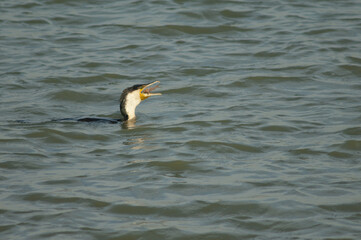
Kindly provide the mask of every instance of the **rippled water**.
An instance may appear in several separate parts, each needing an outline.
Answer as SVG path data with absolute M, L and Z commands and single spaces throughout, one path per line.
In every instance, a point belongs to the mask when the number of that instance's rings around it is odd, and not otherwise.
M 361 80 L 361 5 L 359 0 L 251 1 L 177 0 L 131 1 L 61 0 L 2 0 L 0 8 L 0 239 L 358 239 L 361 234 Z M 125 87 L 160 80 L 163 96 L 147 99 L 137 109 L 136 124 L 79 123 L 74 121 L 58 122 L 53 119 L 85 117 L 104 117 L 119 118 L 118 98 Z

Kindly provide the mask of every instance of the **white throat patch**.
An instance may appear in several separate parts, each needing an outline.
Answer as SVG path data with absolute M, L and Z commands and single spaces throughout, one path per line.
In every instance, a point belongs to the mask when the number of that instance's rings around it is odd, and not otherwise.
M 140 104 L 141 100 L 140 97 L 139 90 L 137 90 L 130 93 L 126 96 L 125 107 L 126 113 L 127 113 L 129 118 L 127 119 L 131 119 L 135 118 L 135 111 L 136 107 Z

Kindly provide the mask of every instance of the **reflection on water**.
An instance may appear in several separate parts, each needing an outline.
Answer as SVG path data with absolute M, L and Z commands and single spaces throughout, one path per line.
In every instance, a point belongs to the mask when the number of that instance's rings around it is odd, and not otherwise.
M 136 126 L 136 119 L 131 119 L 129 120 L 124 122 L 123 121 L 121 125 L 123 129 L 127 129 L 130 130 L 135 128 Z
M 135 138 L 131 138 L 124 142 L 123 141 L 124 145 L 130 145 L 133 150 L 145 149 L 145 144 L 144 146 L 145 139 L 143 138 L 137 137 L 133 137 Z
M 127 140 L 122 143 L 125 145 L 130 146 L 132 150 L 149 150 L 154 148 L 149 145 L 149 143 L 147 146 L 146 142 L 154 142 L 155 138 L 151 136 L 149 132 L 141 132 L 137 131 L 133 133 L 134 130 L 140 129 L 146 127 L 143 125 L 136 126 L 136 118 L 123 122 L 122 125 L 122 129 L 127 131 L 128 134 L 126 135 Z

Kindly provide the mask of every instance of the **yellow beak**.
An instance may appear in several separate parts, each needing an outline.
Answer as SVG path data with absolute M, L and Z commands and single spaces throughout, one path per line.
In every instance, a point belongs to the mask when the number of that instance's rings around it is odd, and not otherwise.
M 160 93 L 152 93 L 150 92 L 159 87 L 158 83 L 159 84 L 161 82 L 157 81 L 156 81 L 149 84 L 144 85 L 143 87 L 139 89 L 139 92 L 141 100 L 145 100 L 147 98 L 151 96 L 156 96 L 163 95 Z

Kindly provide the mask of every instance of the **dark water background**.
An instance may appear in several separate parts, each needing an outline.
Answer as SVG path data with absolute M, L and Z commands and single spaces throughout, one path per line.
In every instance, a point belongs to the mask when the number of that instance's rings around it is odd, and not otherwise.
M 91 0 L 1 0 L 0 8 L 0 239 L 283 239 L 359 239 L 361 233 L 361 2 L 357 0 L 307 0 L 303 1 L 281 0 L 268 1 L 164 0 L 143 1 Z M 73 122 L 55 122 L 51 120 L 70 117 L 118 117 L 118 99 L 122 90 L 134 84 L 160 80 L 163 96 L 147 99 L 137 109 L 136 124 L 93 124 Z

